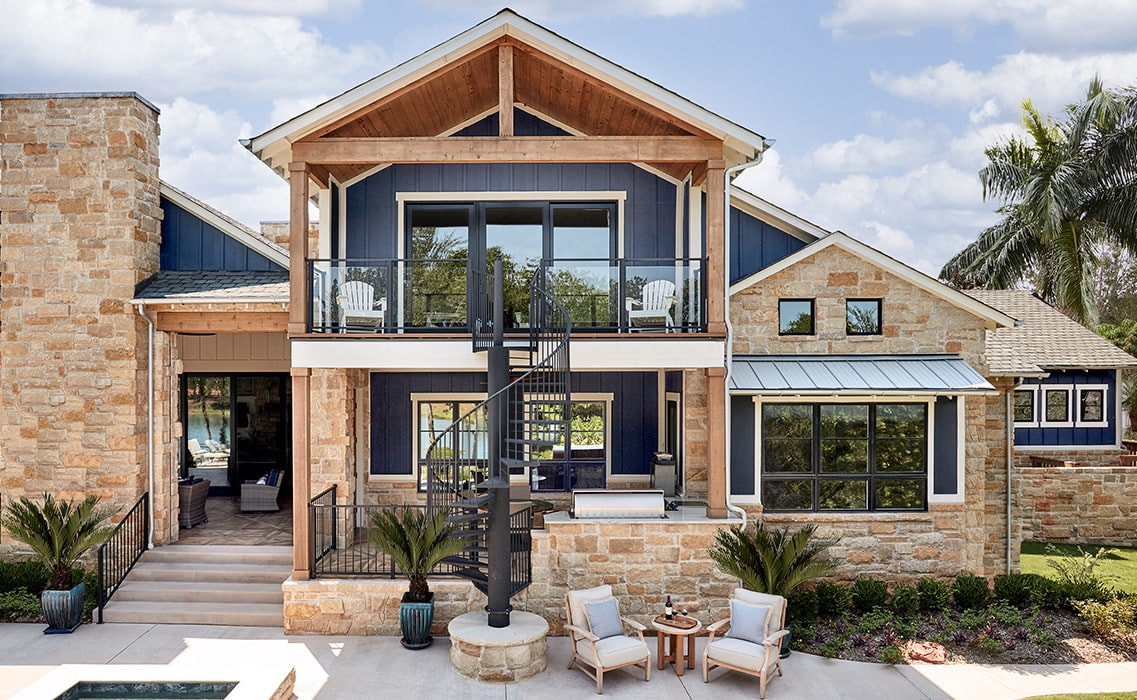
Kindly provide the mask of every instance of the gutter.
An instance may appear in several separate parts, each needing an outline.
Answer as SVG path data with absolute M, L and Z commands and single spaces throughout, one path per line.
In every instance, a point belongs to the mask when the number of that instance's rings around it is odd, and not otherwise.
M 155 512 L 154 509 L 154 464 L 155 460 L 154 431 L 154 350 L 155 324 L 146 312 L 142 305 L 135 305 L 139 314 L 148 324 L 147 355 L 147 434 L 148 441 L 147 460 L 147 485 L 149 520 L 147 549 L 154 549 L 153 537 Z
M 734 332 L 730 312 L 730 256 L 731 246 L 729 237 L 730 231 L 731 185 L 733 177 L 744 170 L 758 165 L 763 161 L 764 152 L 773 145 L 773 140 L 762 139 L 762 147 L 751 160 L 726 168 L 724 175 L 724 308 L 725 325 L 727 329 L 724 384 L 725 447 L 726 467 L 725 501 L 728 511 L 740 516 L 742 529 L 747 526 L 747 512 L 731 501 L 731 401 L 730 386 L 733 355 L 733 344 Z M 760 484 L 755 483 L 755 489 L 760 499 Z

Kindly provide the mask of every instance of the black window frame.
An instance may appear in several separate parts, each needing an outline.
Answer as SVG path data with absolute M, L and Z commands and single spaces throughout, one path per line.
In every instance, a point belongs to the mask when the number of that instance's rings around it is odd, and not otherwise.
M 883 329 L 883 300 L 880 298 L 848 298 L 846 301 L 846 335 L 855 336 L 875 336 L 882 335 Z M 875 303 L 876 311 L 875 319 L 876 323 L 875 329 L 871 331 L 857 331 L 851 330 L 850 319 L 850 303 Z
M 779 298 L 778 303 L 778 336 L 810 336 L 816 334 L 816 303 L 814 298 Z M 789 331 L 785 330 L 786 325 L 783 321 L 783 314 L 782 305 L 785 303 L 800 303 L 806 301 L 809 305 L 809 330 L 806 332 Z M 792 321 L 796 321 L 801 316 L 799 315 Z
M 902 513 L 927 512 L 932 481 L 930 471 L 930 445 L 929 438 L 933 414 L 928 403 L 916 401 L 895 401 L 891 402 L 770 402 L 761 404 L 756 416 L 762 467 L 759 487 L 764 510 L 768 512 L 787 513 L 897 512 Z M 822 470 L 822 447 L 821 412 L 823 406 L 867 406 L 869 410 L 868 421 L 868 469 L 865 473 L 827 472 Z M 923 409 L 922 472 L 899 472 L 877 471 L 877 418 L 878 406 L 903 405 L 918 406 Z M 767 437 L 765 433 L 766 408 L 774 406 L 809 406 L 812 410 L 812 427 L 810 441 L 810 454 L 811 470 L 807 472 L 771 472 L 767 467 Z M 833 509 L 821 509 L 819 504 L 821 484 L 826 481 L 848 481 L 863 480 L 867 483 L 867 508 Z M 915 508 L 894 508 L 878 507 L 877 502 L 877 481 L 902 481 L 915 480 L 923 482 L 923 497 L 920 506 Z M 767 483 L 776 482 L 802 481 L 811 480 L 811 507 L 807 509 L 778 509 L 770 506 L 765 489 Z M 797 441 L 802 438 L 785 438 Z

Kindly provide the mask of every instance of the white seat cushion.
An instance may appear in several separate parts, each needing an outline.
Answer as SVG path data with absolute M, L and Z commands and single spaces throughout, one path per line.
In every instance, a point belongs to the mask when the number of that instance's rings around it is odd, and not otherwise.
M 736 588 L 732 597 L 736 600 L 752 605 L 767 606 L 771 607 L 771 612 L 767 615 L 765 623 L 765 636 L 768 637 L 780 630 L 784 615 L 786 601 L 785 597 L 756 592 L 741 588 Z
M 598 602 L 607 598 L 613 598 L 611 585 L 607 584 L 588 589 L 570 591 L 567 596 L 570 619 L 569 623 L 584 629 L 590 629 L 584 605 L 588 603 Z
M 765 658 L 766 650 L 765 646 L 734 638 L 716 638 L 712 643 L 708 645 L 706 653 L 709 659 L 756 672 L 760 671 Z M 772 656 L 774 660 L 778 658 L 776 654 Z
M 581 640 L 577 642 L 577 653 L 592 664 L 607 667 L 613 667 L 638 662 L 650 657 L 650 652 L 646 643 L 637 638 L 625 636 L 617 636 L 599 640 L 596 644 L 596 648 L 600 657 L 599 662 L 593 657 L 591 643 L 587 640 Z

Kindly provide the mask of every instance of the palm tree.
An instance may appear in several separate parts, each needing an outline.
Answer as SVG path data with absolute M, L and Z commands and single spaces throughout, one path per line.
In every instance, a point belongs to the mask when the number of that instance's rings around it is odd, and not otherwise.
M 986 150 L 989 163 L 979 172 L 985 199 L 993 197 L 1005 203 L 996 211 L 1004 217 L 943 266 L 940 277 L 955 285 L 1009 288 L 1031 280 L 1039 293 L 1075 319 L 1096 328 L 1098 313 L 1092 281 L 1101 246 L 1111 244 L 1132 252 L 1137 250 L 1137 86 L 1121 91 L 1108 91 L 1096 77 L 1090 84 L 1085 101 L 1067 108 L 1064 120 L 1057 122 L 1040 114 L 1028 100 L 1023 105 L 1023 123 L 1029 139 L 1013 137 Z
M 806 525 L 795 531 L 776 528 L 768 529 L 759 521 L 751 531 L 735 526 L 717 532 L 714 543 L 707 554 L 723 572 L 739 578 L 747 589 L 774 595 L 785 596 L 802 583 L 826 574 L 838 565 L 834 560 L 820 558 L 821 554 L 840 540 L 814 539 L 815 525 Z
M 43 503 L 39 504 L 25 497 L 9 502 L 3 515 L 3 524 L 13 538 L 29 546 L 35 557 L 50 571 L 49 590 L 69 590 L 73 585 L 73 566 L 86 551 L 107 541 L 113 533 L 113 528 L 104 525 L 117 511 L 96 508 L 100 499 L 92 495 L 77 504 L 56 499 L 50 494 L 44 494 Z
M 432 569 L 446 558 L 461 553 L 467 543 L 453 537 L 454 527 L 447 521 L 448 511 L 442 510 L 431 516 L 425 509 L 402 507 L 382 509 L 372 515 L 369 537 L 374 546 L 389 555 L 403 574 L 408 578 L 409 586 L 405 602 L 428 602 L 431 598 L 427 577 Z

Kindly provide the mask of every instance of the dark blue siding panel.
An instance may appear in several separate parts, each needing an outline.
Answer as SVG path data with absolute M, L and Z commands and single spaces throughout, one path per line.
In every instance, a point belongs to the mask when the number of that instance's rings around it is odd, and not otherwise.
M 731 442 L 730 493 L 736 496 L 755 495 L 755 405 L 751 396 L 732 396 L 731 401 Z
M 938 495 L 953 495 L 958 493 L 958 422 L 957 403 L 960 399 L 956 397 L 939 396 L 934 405 L 934 443 L 932 450 L 934 469 L 932 493 Z
M 371 474 L 406 475 L 413 473 L 414 455 L 414 417 L 410 394 L 415 393 L 485 393 L 487 376 L 483 373 L 459 372 L 373 373 L 371 377 Z M 649 372 L 616 373 L 583 372 L 573 374 L 572 391 L 580 393 L 613 393 L 610 422 L 612 473 L 624 475 L 646 475 L 651 473 L 651 458 L 658 445 L 658 391 L 655 373 Z
M 466 137 L 490 137 L 499 135 L 499 114 L 495 112 L 480 120 L 454 133 L 453 136 Z M 516 133 L 516 124 L 515 126 L 515 135 Z
M 392 258 L 397 256 L 399 232 L 395 231 L 397 220 L 395 192 L 568 191 L 627 191 L 624 227 L 625 257 L 675 257 L 675 213 L 677 189 L 674 184 L 627 163 L 603 164 L 496 164 L 472 163 L 468 164 L 422 164 L 396 165 L 382 170 L 347 188 L 346 207 L 347 244 L 344 256 L 354 258 Z
M 730 211 L 730 234 L 731 260 L 730 281 L 734 283 L 756 272 L 805 246 L 805 242 L 781 230 L 732 207 Z
M 667 392 L 682 393 L 683 387 L 683 373 L 680 371 L 667 371 L 665 377 L 665 388 Z
M 1023 384 L 1036 386 L 1059 385 L 1073 386 L 1091 384 L 1107 385 L 1106 407 L 1107 427 L 1034 428 L 1015 428 L 1015 444 L 1021 446 L 1096 446 L 1117 444 L 1117 425 L 1116 402 L 1118 389 L 1116 371 L 1111 370 L 1084 371 L 1080 370 L 1054 371 L 1046 378 L 1025 380 Z M 1077 412 L 1076 390 L 1070 398 Z M 1041 396 L 1037 396 L 1036 410 L 1041 411 Z
M 279 270 L 283 268 L 172 202 L 164 198 L 160 201 L 164 215 L 161 226 L 160 269 L 184 271 L 209 270 L 241 271 L 260 270 Z
M 519 136 L 569 136 L 570 134 L 562 129 L 520 109 L 514 109 L 514 135 Z

